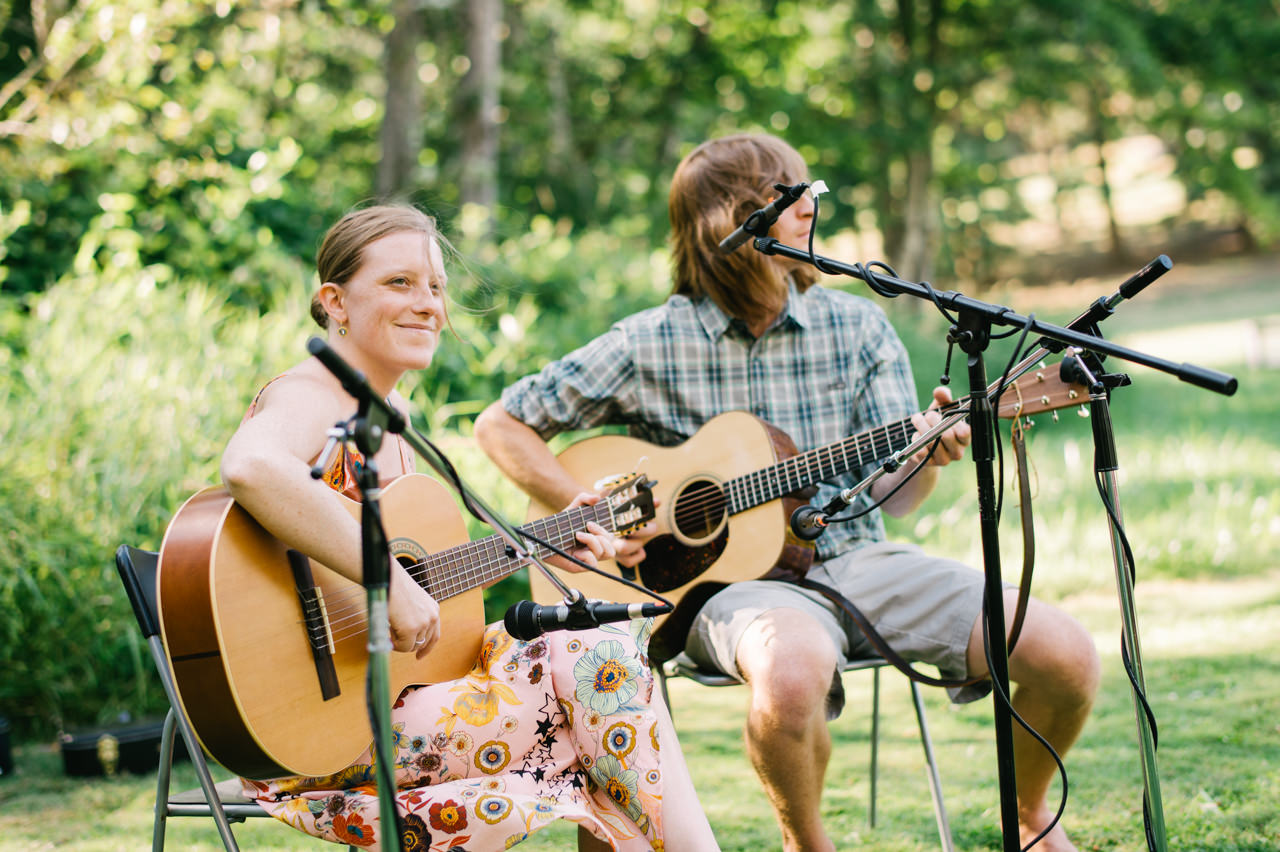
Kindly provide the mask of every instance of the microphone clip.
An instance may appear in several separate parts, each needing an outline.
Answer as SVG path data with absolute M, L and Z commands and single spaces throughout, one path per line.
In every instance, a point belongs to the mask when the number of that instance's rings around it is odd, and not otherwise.
M 720 241 L 719 247 L 722 252 L 729 253 L 733 252 L 751 237 L 766 237 L 784 210 L 802 197 L 810 185 L 804 181 L 791 186 L 781 183 L 774 184 L 774 189 L 781 194 L 763 208 L 755 210 L 737 229 Z
M 803 541 L 813 541 L 819 538 L 825 531 L 828 525 L 828 513 L 807 504 L 796 509 L 792 514 L 790 520 L 790 528 L 797 538 Z
M 588 600 L 578 589 L 571 589 L 572 596 L 562 604 L 566 610 L 562 624 L 564 629 L 573 631 L 591 629 L 599 626 L 600 622 L 588 604 Z

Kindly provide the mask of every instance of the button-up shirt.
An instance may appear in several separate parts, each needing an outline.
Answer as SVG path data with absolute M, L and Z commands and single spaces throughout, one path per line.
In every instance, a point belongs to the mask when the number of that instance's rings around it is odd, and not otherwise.
M 501 398 L 506 411 L 535 430 L 545 440 L 561 432 L 621 424 L 634 437 L 665 447 L 684 442 L 715 415 L 734 410 L 747 411 L 787 433 L 802 453 L 902 419 L 919 410 L 907 352 L 881 309 L 867 299 L 817 285 L 800 294 L 792 283 L 785 308 L 761 337 L 755 339 L 741 320 L 728 317 L 714 302 L 673 295 L 663 304 L 622 319 L 601 336 L 507 388 Z M 818 558 L 827 559 L 864 541 L 882 540 L 885 532 L 878 510 L 848 523 L 832 524 L 818 542 Z M 820 487 L 812 504 L 825 507 L 839 491 L 859 481 L 878 467 L 870 462 Z M 858 510 L 870 502 L 865 491 L 851 509 Z

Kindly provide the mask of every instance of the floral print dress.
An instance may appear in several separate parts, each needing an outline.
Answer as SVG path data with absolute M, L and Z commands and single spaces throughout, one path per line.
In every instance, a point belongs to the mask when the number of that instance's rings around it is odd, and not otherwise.
M 526 643 L 514 639 L 498 624 L 490 625 L 474 668 L 461 680 L 405 690 L 392 708 L 395 772 L 403 849 L 412 851 L 477 852 L 509 848 L 558 818 L 574 820 L 619 850 L 661 850 L 661 776 L 656 718 L 648 703 L 653 685 L 644 653 L 650 625 L 648 621 L 578 632 L 555 632 Z M 383 833 L 371 750 L 350 767 L 330 777 L 244 781 L 245 791 L 276 818 L 318 837 L 359 847 L 372 845 Z
M 408 852 L 484 852 L 509 848 L 557 819 L 573 820 L 620 851 L 661 850 L 661 774 L 656 716 L 650 705 L 653 683 L 646 652 L 652 621 L 644 620 L 581 631 L 549 633 L 530 642 L 515 640 L 499 623 L 487 626 L 481 652 L 469 674 L 458 680 L 403 690 L 392 709 L 394 775 L 402 846 Z M 243 779 L 245 793 L 278 819 L 317 837 L 357 847 L 370 847 L 392 829 L 382 825 L 372 747 L 350 767 L 326 777 L 291 777 L 262 781 Z M 324 482 L 356 499 L 355 474 L 362 462 L 358 452 L 342 450 L 326 470 Z

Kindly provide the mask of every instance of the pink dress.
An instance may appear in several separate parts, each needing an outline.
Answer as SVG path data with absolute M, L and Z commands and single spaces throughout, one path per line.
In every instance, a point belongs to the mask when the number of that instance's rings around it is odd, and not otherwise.
M 649 705 L 653 684 L 646 653 L 651 621 L 607 625 L 590 631 L 554 632 L 527 643 L 512 638 L 499 623 L 486 627 L 482 650 L 469 674 L 458 680 L 404 690 L 393 705 L 392 716 L 397 808 L 402 821 L 401 840 L 406 852 L 482 851 L 507 849 L 558 818 L 575 821 L 618 850 L 662 850 L 660 761 L 656 716 Z M 275 817 L 307 833 L 339 843 L 365 848 L 384 836 L 371 749 L 351 766 L 329 777 L 289 777 L 263 781 L 243 779 L 245 792 Z M 357 452 L 343 452 L 332 462 L 323 479 L 337 490 L 358 498 L 354 477 L 362 460 Z

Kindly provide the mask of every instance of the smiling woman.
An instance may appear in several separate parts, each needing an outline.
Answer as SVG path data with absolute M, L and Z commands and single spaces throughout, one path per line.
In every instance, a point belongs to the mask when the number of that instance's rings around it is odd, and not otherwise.
M 477 659 L 466 659 L 459 680 L 407 687 L 393 707 L 394 761 L 401 844 L 406 849 L 448 848 L 504 849 L 559 818 L 580 825 L 580 848 L 646 849 L 665 848 L 716 849 L 715 841 L 694 792 L 666 710 L 654 694 L 644 652 L 650 624 L 639 622 L 518 642 L 498 624 L 485 628 Z M 329 345 L 403 413 L 408 405 L 394 387 L 405 374 L 430 365 L 447 319 L 443 239 L 431 218 L 411 207 L 379 206 L 351 212 L 329 230 L 316 257 L 320 284 L 311 302 L 311 315 L 325 330 Z M 333 424 L 348 417 L 356 404 L 326 367 L 313 359 L 297 365 L 263 387 L 221 458 L 223 479 L 234 500 L 280 541 L 356 583 L 363 573 L 360 524 L 337 494 L 359 500 L 356 473 L 367 460 L 345 448 L 328 463 L 321 483 L 309 476 Z M 370 750 L 349 766 L 324 777 L 245 780 L 245 790 L 272 814 L 303 831 L 337 842 L 366 847 L 380 845 L 384 836 Z M 455 650 L 449 615 L 426 590 L 427 577 L 416 577 L 388 553 L 391 576 L 388 611 L 393 648 L 407 659 Z M 592 521 L 575 534 L 575 556 L 591 563 L 615 555 L 614 536 Z M 384 483 L 413 471 L 413 456 L 403 438 L 384 442 L 375 460 Z M 621 725 L 638 733 L 639 747 L 620 752 L 607 733 Z M 598 495 L 580 493 L 570 506 L 596 503 Z M 328 733 L 314 724 L 309 733 L 319 740 Z
M 336 322 L 339 338 L 331 344 L 344 358 L 367 374 L 376 390 L 388 394 L 401 373 L 430 365 L 442 327 L 447 323 L 444 297 L 447 280 L 439 236 L 431 236 L 428 217 L 413 209 L 388 208 L 400 215 L 389 214 L 372 223 L 377 227 L 359 229 L 347 228 L 330 234 L 317 261 L 322 284 L 313 300 L 313 313 L 327 329 Z M 353 261 L 352 255 L 364 262 L 345 279 L 341 276 Z M 383 229 L 416 225 L 412 230 L 397 230 L 372 238 Z M 370 240 L 361 250 L 360 240 Z

